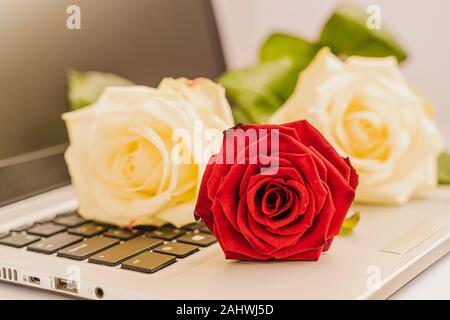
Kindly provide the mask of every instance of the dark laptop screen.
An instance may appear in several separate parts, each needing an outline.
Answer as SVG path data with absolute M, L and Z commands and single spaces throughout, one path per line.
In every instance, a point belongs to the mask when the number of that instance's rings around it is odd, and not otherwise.
M 60 117 L 67 109 L 66 71 L 70 69 L 83 71 L 94 70 L 114 73 L 129 79 L 136 83 L 154 86 L 165 76 L 206 77 L 215 78 L 225 69 L 218 36 L 210 1 L 206 0 L 191 0 L 187 1 L 173 0 L 39 0 L 5 0 L 0 2 L 0 95 L 0 205 L 66 184 L 69 180 L 63 158 L 67 138 L 64 124 Z M 76 4 L 80 9 L 80 29 L 69 29 L 66 24 L 70 14 L 69 6 Z

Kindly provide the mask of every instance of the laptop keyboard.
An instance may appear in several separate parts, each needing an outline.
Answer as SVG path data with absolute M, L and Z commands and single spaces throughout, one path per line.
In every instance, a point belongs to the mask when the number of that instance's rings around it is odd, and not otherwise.
M 113 267 L 120 265 L 123 269 L 145 273 L 153 273 L 197 252 L 213 244 L 217 241 L 202 222 L 195 222 L 178 229 L 168 225 L 159 228 L 152 226 L 142 226 L 132 230 L 125 230 L 112 226 L 85 220 L 75 212 L 59 214 L 51 219 L 42 220 L 32 225 L 26 225 L 15 228 L 6 233 L 0 233 L 0 245 L 18 248 L 27 248 L 27 250 L 47 255 L 56 254 L 58 257 Z

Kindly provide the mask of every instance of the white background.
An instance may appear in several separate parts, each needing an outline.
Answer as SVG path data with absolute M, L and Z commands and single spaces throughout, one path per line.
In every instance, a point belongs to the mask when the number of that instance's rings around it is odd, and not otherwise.
M 438 115 L 437 120 L 439 126 L 445 137 L 446 146 L 450 148 L 450 127 L 448 123 L 450 119 L 450 0 L 353 0 L 364 8 L 374 4 L 381 8 L 382 26 L 388 28 L 391 32 L 407 50 L 409 57 L 403 68 L 405 76 L 412 86 L 426 95 L 436 107 Z M 256 61 L 259 46 L 269 34 L 275 31 L 286 32 L 299 35 L 310 40 L 314 40 L 318 38 L 322 26 L 333 10 L 341 1 L 335 0 L 214 0 L 214 4 L 228 67 L 232 69 L 249 65 Z

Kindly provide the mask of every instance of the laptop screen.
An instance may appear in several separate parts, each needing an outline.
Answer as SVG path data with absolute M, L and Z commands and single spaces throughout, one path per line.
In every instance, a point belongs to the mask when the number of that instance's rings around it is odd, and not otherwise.
M 0 124 L 0 206 L 68 183 L 69 179 L 63 157 L 67 142 L 67 133 L 60 114 L 68 110 L 66 76 L 68 70 L 88 71 L 92 70 L 115 73 L 138 84 L 156 86 L 162 78 L 167 76 L 192 78 L 200 76 L 215 78 L 225 69 L 211 4 L 208 0 L 181 1 L 177 0 L 75 0 L 20 0 L 0 0 L 0 7 L 0 89 L 1 109 Z M 79 7 L 79 29 L 68 28 L 67 21 L 72 13 L 68 7 L 75 4 Z

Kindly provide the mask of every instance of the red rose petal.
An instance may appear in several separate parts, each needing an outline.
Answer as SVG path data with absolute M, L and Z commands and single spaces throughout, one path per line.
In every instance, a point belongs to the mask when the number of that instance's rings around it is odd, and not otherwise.
M 290 223 L 305 213 L 307 208 L 309 204 L 309 197 L 305 186 L 298 182 L 293 180 L 286 181 L 287 188 L 291 196 L 291 201 L 285 203 L 285 206 L 282 208 L 280 210 L 283 215 L 282 217 L 277 217 L 281 214 L 274 216 L 278 218 L 269 219 L 268 217 L 266 220 L 266 226 L 275 229 L 282 227 Z
M 304 187 L 307 192 L 308 196 L 308 204 L 304 213 L 297 218 L 302 220 L 300 225 L 295 219 L 290 223 L 283 226 L 278 226 L 277 228 L 273 228 L 267 227 L 267 231 L 274 234 L 283 235 L 289 235 L 296 234 L 302 236 L 306 230 L 310 227 L 313 221 L 316 214 L 316 209 L 314 201 L 310 201 L 309 199 L 313 199 L 314 195 L 313 191 L 307 186 Z
M 283 236 L 275 235 L 268 233 L 265 227 L 258 223 L 253 219 L 246 212 L 246 200 L 241 200 L 238 211 L 238 222 L 240 230 L 244 236 L 258 253 L 263 253 L 271 256 L 273 251 L 274 252 L 283 247 L 288 246 L 294 243 L 298 240 L 298 235 Z
M 195 209 L 195 218 L 197 219 L 202 218 L 205 223 L 210 230 L 213 230 L 213 224 L 214 218 L 213 214 L 210 209 L 212 204 L 212 202 L 208 196 L 207 183 L 213 169 L 213 165 L 208 165 L 205 170 L 199 190 L 197 201 Z
M 327 185 L 330 191 L 336 210 L 328 232 L 328 238 L 331 238 L 338 234 L 347 213 L 354 198 L 355 194 L 354 188 L 350 185 L 350 181 L 345 179 L 335 167 L 329 162 L 322 155 L 318 154 L 322 161 L 327 166 L 328 174 Z M 351 169 L 349 179 L 353 180 L 351 183 L 357 183 L 357 176 L 353 168 Z
M 297 135 L 300 139 L 299 140 L 306 146 L 312 146 L 338 170 L 348 182 L 350 177 L 351 172 L 351 168 L 340 156 L 337 152 L 325 138 L 321 133 L 305 120 L 301 120 L 282 125 L 297 130 Z
M 326 197 L 327 191 L 322 183 L 323 179 L 320 179 L 320 175 L 315 162 L 313 158 L 310 154 L 301 155 L 283 154 L 279 155 L 290 160 L 297 168 L 301 172 L 305 178 L 305 183 L 309 185 L 314 192 L 314 198 L 316 205 L 316 210 L 319 210 L 321 208 Z
M 248 257 L 255 259 L 267 259 L 267 256 L 259 253 L 255 251 L 255 250 L 245 238 L 242 234 L 236 232 L 234 228 L 230 223 L 221 210 L 223 208 L 219 205 L 213 206 L 212 209 L 215 213 L 216 211 L 215 218 L 216 231 L 216 236 L 225 254 L 228 252 L 236 252 Z
M 263 214 L 271 218 L 273 218 L 283 213 L 286 207 L 290 205 L 292 201 L 291 197 L 293 197 L 288 189 L 286 196 L 281 188 L 273 186 L 265 190 L 262 197 L 261 204 L 261 210 Z
M 290 260 L 295 261 L 300 260 L 317 261 L 320 257 L 322 252 L 324 252 L 322 248 L 318 248 L 306 251 L 305 251 L 301 253 L 290 255 L 283 259 L 286 260 Z
M 262 225 L 266 224 L 265 223 L 265 218 L 261 210 L 261 199 L 259 199 L 257 194 L 259 190 L 272 180 L 272 178 L 265 176 L 258 175 L 254 176 L 250 179 L 252 187 L 247 193 L 243 195 L 242 199 L 245 199 L 248 211 L 252 217 Z M 255 179 L 256 176 L 259 179 Z
M 237 213 L 239 197 L 239 189 L 242 175 L 246 169 L 246 165 L 242 164 L 237 164 L 232 166 L 226 175 L 222 180 L 221 184 L 218 188 L 216 194 L 216 201 L 220 202 L 222 206 L 223 211 L 225 215 L 233 226 L 237 229 Z
M 296 253 L 298 254 L 311 249 L 323 248 L 327 241 L 327 232 L 329 228 L 335 209 L 332 199 L 329 194 L 324 204 L 324 206 L 320 212 L 315 218 L 311 226 L 304 234 L 297 243 L 290 247 L 285 249 L 282 249 L 274 253 L 274 256 L 278 259 L 284 259 Z

